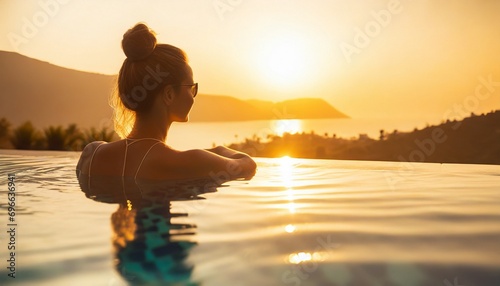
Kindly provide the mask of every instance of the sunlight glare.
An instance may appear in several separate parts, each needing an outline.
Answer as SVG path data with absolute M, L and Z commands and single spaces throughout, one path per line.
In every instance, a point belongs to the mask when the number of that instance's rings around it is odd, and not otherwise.
M 289 156 L 285 156 L 281 158 L 280 159 L 280 165 L 281 177 L 284 187 L 288 189 L 292 187 L 292 179 L 291 174 L 292 176 L 292 162 L 290 157 Z
M 285 226 L 285 230 L 287 233 L 291 233 L 295 231 L 296 229 L 296 227 L 294 225 L 290 224 L 289 224 Z
M 312 256 L 311 253 L 301 252 L 297 253 L 294 253 L 289 255 L 289 262 L 295 264 L 299 264 L 299 263 L 312 260 Z
M 281 136 L 286 133 L 292 134 L 296 134 L 297 133 L 302 132 L 301 120 L 297 119 L 281 119 L 283 120 L 278 120 L 274 121 L 272 125 L 273 125 L 272 129 L 276 135 Z
M 281 177 L 283 184 L 283 185 L 286 189 L 286 192 L 289 203 L 286 207 L 289 211 L 290 213 L 294 214 L 296 211 L 296 209 L 294 201 L 293 182 L 292 178 L 293 164 L 293 159 L 288 156 L 283 156 L 285 157 L 280 158 L 280 165 Z
M 262 46 L 260 46 L 257 65 L 258 64 L 264 78 L 269 81 L 272 85 L 279 87 L 281 89 L 289 89 L 297 87 L 299 84 L 303 84 L 308 77 L 307 75 L 311 73 L 310 58 L 314 53 L 308 49 L 306 35 L 301 34 L 290 31 L 282 30 L 284 31 L 277 31 L 271 35 L 266 39 L 262 39 Z
M 289 262 L 293 264 L 299 264 L 303 262 L 310 261 L 325 261 L 328 255 L 326 253 L 320 252 L 315 252 L 311 253 L 307 252 L 301 252 L 297 253 L 293 253 L 288 256 L 288 262 Z

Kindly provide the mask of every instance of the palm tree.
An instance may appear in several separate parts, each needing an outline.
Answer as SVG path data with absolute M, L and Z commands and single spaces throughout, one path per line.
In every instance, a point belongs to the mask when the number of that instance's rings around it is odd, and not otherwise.
M 11 123 L 5 118 L 4 117 L 0 119 L 0 139 L 1 139 L 8 136 Z
M 16 149 L 33 149 L 36 147 L 40 147 L 41 142 L 38 134 L 30 121 L 28 121 L 18 126 L 15 130 L 14 128 L 13 134 L 11 138 L 11 142 Z
M 71 124 L 65 129 L 61 126 L 53 127 L 52 125 L 44 130 L 46 143 L 47 143 L 47 149 L 52 150 L 81 150 L 81 142 L 83 139 L 83 135 L 78 128 L 76 124 Z
M 0 148 L 12 148 L 12 147 L 9 141 L 10 126 L 11 126 L 10 122 L 5 118 L 1 118 L 0 121 Z
M 66 135 L 61 125 L 56 127 L 51 126 L 45 129 L 44 130 L 45 138 L 47 145 L 47 149 L 50 150 L 65 150 L 65 147 Z
M 76 124 L 70 124 L 67 128 L 65 132 L 66 134 L 66 149 L 69 150 L 74 150 L 72 151 L 81 150 L 82 148 L 82 141 L 84 140 L 84 136 L 82 132 L 79 129 Z
M 107 141 L 105 142 L 113 141 L 114 137 L 114 131 L 110 130 L 109 131 L 107 127 L 104 127 L 100 130 L 98 130 L 94 127 L 89 128 L 91 129 L 86 130 L 84 136 L 82 144 L 82 148 L 83 147 L 90 143 L 94 141 Z

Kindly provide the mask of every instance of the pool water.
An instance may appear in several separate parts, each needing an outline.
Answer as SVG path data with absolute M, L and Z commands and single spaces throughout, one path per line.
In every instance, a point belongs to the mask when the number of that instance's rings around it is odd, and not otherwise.
M 107 194 L 93 193 L 81 188 L 75 174 L 79 152 L 55 152 L 0 150 L 0 285 L 307 285 L 405 285 L 483 286 L 500 284 L 500 166 L 414 163 L 320 160 L 284 158 L 257 158 L 258 172 L 250 181 L 232 181 L 217 187 L 190 189 L 185 195 L 165 196 L 155 201 L 155 188 L 141 189 L 138 197 L 131 186 L 126 198 L 112 188 L 117 184 L 110 179 L 103 187 Z M 7 189 L 9 172 L 16 174 L 16 279 L 8 276 L 8 234 Z M 173 191 L 166 184 L 164 192 Z M 140 200 L 147 193 L 149 199 Z M 130 201 L 130 211 L 125 202 Z

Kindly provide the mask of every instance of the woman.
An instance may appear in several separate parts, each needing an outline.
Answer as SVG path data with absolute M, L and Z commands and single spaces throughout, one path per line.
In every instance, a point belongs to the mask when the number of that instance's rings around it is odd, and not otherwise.
M 138 24 L 123 35 L 122 46 L 126 58 L 119 72 L 117 87 L 111 100 L 114 111 L 115 130 L 122 139 L 111 143 L 99 141 L 90 143 L 84 148 L 77 166 L 77 177 L 94 175 L 115 176 L 149 179 L 184 179 L 210 177 L 228 180 L 253 177 L 257 165 L 248 155 L 221 146 L 207 150 L 200 149 L 184 151 L 174 150 L 165 144 L 170 125 L 174 122 L 186 122 L 198 90 L 198 84 L 193 82 L 193 73 L 184 52 L 178 48 L 167 44 L 157 44 L 155 34 L 145 24 Z

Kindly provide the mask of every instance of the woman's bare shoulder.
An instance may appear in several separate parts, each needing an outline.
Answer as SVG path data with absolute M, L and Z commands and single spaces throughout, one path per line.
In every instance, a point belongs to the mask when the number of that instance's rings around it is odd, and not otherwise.
M 82 153 L 86 151 L 88 152 L 88 150 L 94 150 L 98 146 L 102 144 L 108 144 L 108 142 L 102 141 L 95 141 L 88 143 L 84 148 L 82 152 Z
M 81 157 L 79 158 L 83 158 L 91 156 L 100 145 L 105 144 L 109 144 L 108 142 L 102 141 L 94 141 L 92 142 L 87 144 L 82 151 Z
M 87 144 L 83 149 L 76 167 L 77 172 L 78 172 L 82 169 L 83 165 L 87 163 L 96 150 L 99 145 L 103 144 L 107 144 L 107 142 L 103 141 L 94 141 L 92 142 Z

